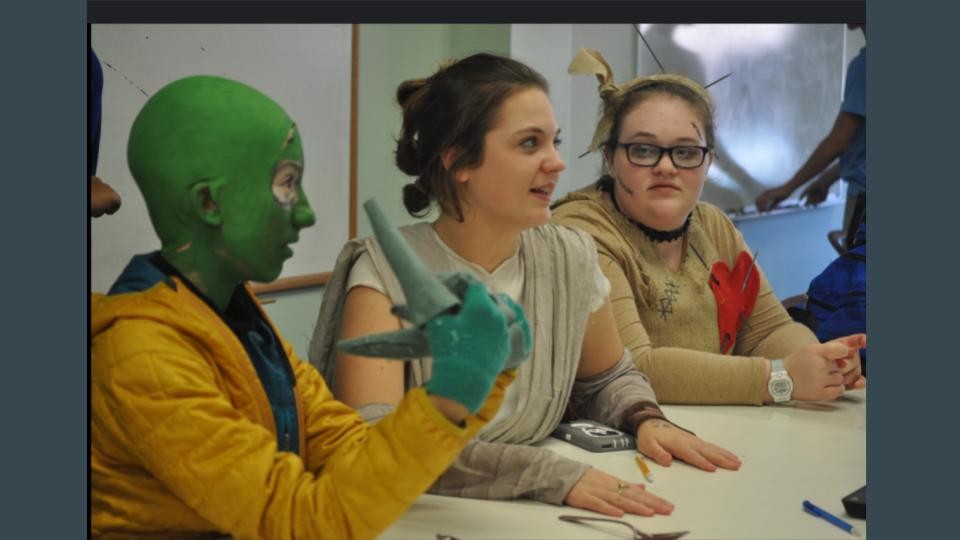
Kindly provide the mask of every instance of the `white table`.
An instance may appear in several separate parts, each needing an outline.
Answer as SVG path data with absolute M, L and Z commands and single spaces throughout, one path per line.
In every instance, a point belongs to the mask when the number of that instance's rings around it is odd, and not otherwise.
M 866 522 L 846 515 L 840 499 L 866 483 L 866 391 L 851 391 L 837 401 L 821 403 L 796 403 L 774 406 L 664 406 L 668 418 L 737 454 L 742 460 L 741 470 L 707 473 L 676 461 L 669 467 L 661 467 L 648 460 L 655 481 L 647 489 L 675 503 L 673 515 L 649 518 L 627 515 L 622 518 L 647 533 L 689 530 L 686 539 L 847 539 L 855 538 L 824 520 L 812 516 L 801 510 L 804 498 L 857 527 L 866 537 Z M 625 526 L 614 524 L 582 525 L 558 521 L 557 516 L 565 514 L 600 516 L 591 512 L 526 500 L 492 501 L 423 495 L 408 512 L 381 536 L 386 539 L 434 539 L 438 532 L 463 540 L 506 538 L 540 539 L 587 538 L 607 539 L 632 538 Z M 587 463 L 630 481 L 644 482 L 631 451 L 591 453 L 551 438 L 540 444 L 568 457 Z

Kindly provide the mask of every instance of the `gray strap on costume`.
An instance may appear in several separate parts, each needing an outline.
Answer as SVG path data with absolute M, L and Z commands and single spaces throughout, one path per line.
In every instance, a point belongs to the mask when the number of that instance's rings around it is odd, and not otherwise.
M 524 445 L 487 442 L 474 438 L 465 447 L 454 462 L 427 492 L 432 494 L 483 499 L 507 499 L 528 498 L 561 506 L 565 498 L 574 485 L 591 466 L 563 457 L 547 449 Z M 374 423 L 391 411 L 393 407 L 384 403 L 370 403 L 356 409 L 367 422 Z
M 560 506 L 575 483 L 590 469 L 589 465 L 563 457 L 545 448 L 524 445 L 486 442 L 474 438 L 466 446 L 451 466 L 428 491 L 432 494 L 487 499 L 505 499 L 528 498 Z
M 609 369 L 586 379 L 579 379 L 574 382 L 570 403 L 572 410 L 577 417 L 590 419 L 622 430 L 631 431 L 625 424 L 624 412 L 636 403 L 645 402 L 656 403 L 656 397 L 647 377 L 635 368 L 630 351 L 625 348 L 619 361 Z
M 353 240 L 344 245 L 338 257 L 332 274 L 325 287 L 323 298 L 308 353 L 310 363 L 320 372 L 329 388 L 334 389 L 336 362 L 336 345 L 339 334 L 347 292 L 346 288 L 351 268 L 364 250 L 360 242 Z

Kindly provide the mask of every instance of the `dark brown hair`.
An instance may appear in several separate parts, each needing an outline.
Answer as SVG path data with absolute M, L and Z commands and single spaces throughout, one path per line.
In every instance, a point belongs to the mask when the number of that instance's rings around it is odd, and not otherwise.
M 482 163 L 485 136 L 505 99 L 518 90 L 535 87 L 548 92 L 548 83 L 538 72 L 518 61 L 488 53 L 478 53 L 442 67 L 429 78 L 404 81 L 397 89 L 397 100 L 403 111 L 403 121 L 395 152 L 396 166 L 406 174 L 417 177 L 415 181 L 403 187 L 404 206 L 412 216 L 421 217 L 427 213 L 431 202 L 435 200 L 444 212 L 450 213 L 462 221 L 463 217 L 453 178 L 456 171 Z M 456 150 L 449 167 L 444 167 L 442 155 L 451 148 Z

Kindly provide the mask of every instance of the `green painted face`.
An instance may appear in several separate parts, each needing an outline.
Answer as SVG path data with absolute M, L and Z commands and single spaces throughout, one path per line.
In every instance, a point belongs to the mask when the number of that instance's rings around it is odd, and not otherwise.
M 128 145 L 128 159 L 132 173 L 145 198 L 152 222 L 161 240 L 164 255 L 204 290 L 223 288 L 231 290 L 240 280 L 271 281 L 280 274 L 284 260 L 292 256 L 290 245 L 298 240 L 299 229 L 313 225 L 315 218 L 300 183 L 304 165 L 301 139 L 294 123 L 276 103 L 262 93 L 239 82 L 216 77 L 200 76 L 181 79 L 164 87 L 149 100 L 134 122 Z
M 252 170 L 235 170 L 234 175 L 244 181 L 228 183 L 222 188 L 218 202 L 223 216 L 219 246 L 215 251 L 216 255 L 244 279 L 263 282 L 268 282 L 277 278 L 282 268 L 283 262 L 294 254 L 289 245 L 297 242 L 300 229 L 312 225 L 315 219 L 302 188 L 303 156 L 299 133 L 292 123 L 282 138 L 277 139 L 282 145 L 276 145 L 269 159 L 265 159 Z

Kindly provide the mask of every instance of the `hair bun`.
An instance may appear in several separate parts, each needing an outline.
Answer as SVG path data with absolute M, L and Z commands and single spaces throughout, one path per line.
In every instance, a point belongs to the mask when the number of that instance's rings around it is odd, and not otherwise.
M 403 203 L 408 212 L 414 215 L 418 215 L 424 212 L 430 206 L 430 199 L 429 195 L 415 183 L 410 183 L 403 186 Z
M 408 80 L 401 83 L 396 92 L 397 101 L 402 110 L 403 122 L 400 135 L 397 141 L 395 156 L 395 163 L 400 170 L 409 176 L 418 176 L 422 174 L 422 158 L 417 140 L 417 136 L 420 129 L 422 97 L 427 93 L 429 79 L 422 78 Z
M 402 82 L 397 89 L 396 98 L 401 108 L 406 109 L 410 106 L 414 106 L 415 104 L 409 102 L 427 86 L 428 79 L 422 78 L 420 79 L 413 79 Z
M 416 143 L 410 135 L 403 133 L 397 143 L 395 153 L 395 162 L 398 168 L 404 173 L 410 176 L 418 176 L 422 173 L 420 163 L 420 158 Z

